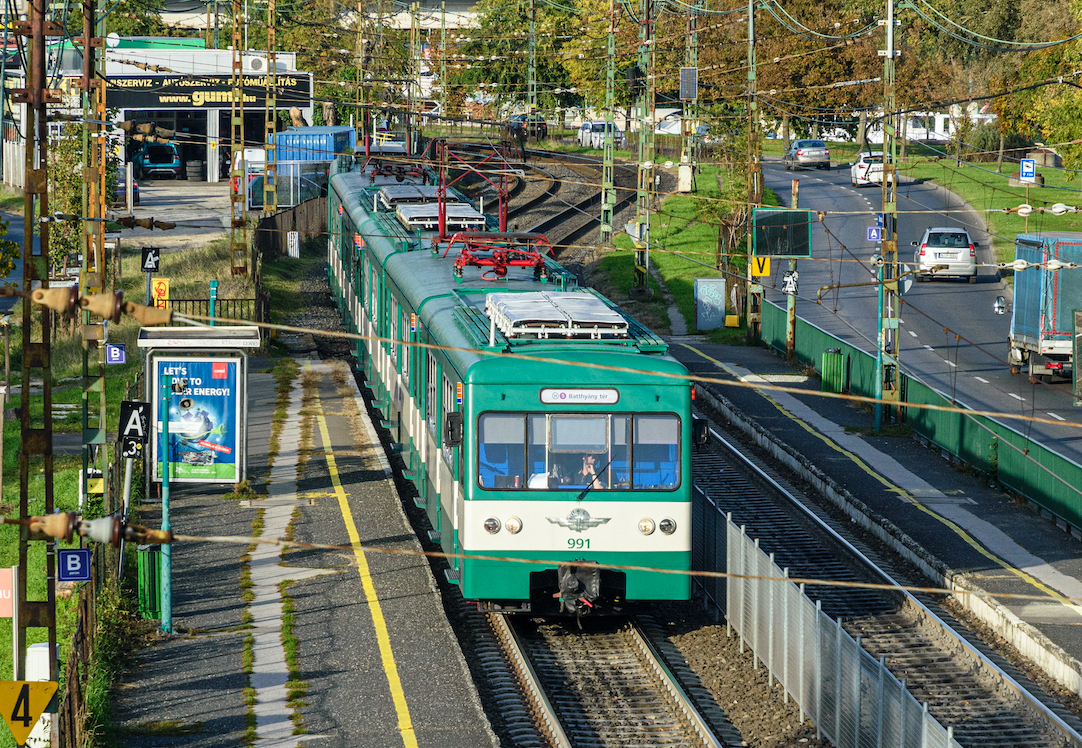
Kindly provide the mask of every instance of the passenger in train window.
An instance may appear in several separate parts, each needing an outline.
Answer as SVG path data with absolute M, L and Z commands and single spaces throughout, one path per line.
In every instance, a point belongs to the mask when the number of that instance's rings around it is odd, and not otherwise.
M 592 454 L 582 454 L 582 467 L 570 477 L 570 482 L 576 485 L 585 485 L 592 488 L 600 488 L 601 485 L 596 474 L 596 456 Z

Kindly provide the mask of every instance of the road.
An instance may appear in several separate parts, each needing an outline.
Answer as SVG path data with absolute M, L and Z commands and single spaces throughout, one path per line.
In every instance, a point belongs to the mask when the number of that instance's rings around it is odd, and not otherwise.
M 23 233 L 24 217 L 22 213 L 16 213 L 4 211 L 0 211 L 0 220 L 8 223 L 8 230 L 6 238 L 16 242 L 21 246 L 23 241 Z M 23 261 L 21 256 L 15 262 L 15 268 L 8 276 L 0 277 L 0 284 L 13 283 L 17 288 L 21 288 L 23 275 Z M 18 299 L 14 297 L 2 297 L 0 301 L 0 314 L 6 314 L 10 312 Z M 40 251 L 40 239 L 36 236 L 34 242 L 35 253 Z
M 925 229 L 934 226 L 963 226 L 978 244 L 979 283 L 951 280 L 912 284 L 902 308 L 900 332 L 900 359 L 905 370 L 930 386 L 972 408 L 1063 420 L 1064 427 L 1012 420 L 1007 423 L 1076 462 L 1082 463 L 1082 447 L 1077 423 L 1082 423 L 1082 411 L 1074 408 L 1070 382 L 1032 384 L 1026 374 L 1011 374 L 1006 362 L 1011 291 L 997 275 L 990 241 L 979 215 L 971 209 L 960 212 L 937 212 L 966 208 L 955 195 L 931 183 L 901 183 L 898 191 L 900 260 L 912 263 L 913 243 L 921 238 Z M 785 206 L 791 203 L 791 179 L 800 180 L 799 208 L 829 212 L 823 224 L 813 224 L 813 260 L 799 262 L 800 282 L 797 315 L 868 352 L 874 351 L 877 332 L 877 289 L 873 286 L 824 291 L 822 305 L 815 304 L 817 290 L 822 286 L 873 281 L 874 269 L 868 261 L 879 247 L 866 241 L 866 226 L 874 226 L 881 199 L 879 187 L 852 188 L 847 166 L 827 172 L 806 170 L 787 173 L 779 163 L 764 165 L 764 183 L 776 191 Z M 775 263 L 766 298 L 784 305 L 780 289 L 784 263 Z M 1008 299 L 1008 315 L 993 314 L 993 304 L 1000 294 Z

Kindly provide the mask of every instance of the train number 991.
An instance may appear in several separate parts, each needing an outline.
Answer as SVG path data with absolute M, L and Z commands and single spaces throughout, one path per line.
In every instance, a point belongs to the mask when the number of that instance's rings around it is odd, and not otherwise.
M 586 538 L 568 538 L 567 543 L 569 549 L 586 549 L 590 548 L 590 540 Z

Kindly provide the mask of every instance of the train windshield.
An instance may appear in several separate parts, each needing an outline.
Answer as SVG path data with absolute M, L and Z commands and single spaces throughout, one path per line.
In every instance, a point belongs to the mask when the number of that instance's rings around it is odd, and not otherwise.
M 593 413 L 543 414 L 501 412 L 481 414 L 478 426 L 478 484 L 485 489 L 560 490 L 579 490 L 592 485 L 594 490 L 675 490 L 681 483 L 680 446 L 680 419 L 674 414 L 615 414 Z

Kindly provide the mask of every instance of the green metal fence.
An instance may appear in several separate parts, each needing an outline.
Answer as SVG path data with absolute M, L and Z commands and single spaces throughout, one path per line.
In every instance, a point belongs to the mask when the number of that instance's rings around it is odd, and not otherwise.
M 904 417 L 916 432 L 960 460 L 994 476 L 1005 486 L 1063 519 L 1076 528 L 1082 528 L 1082 466 L 1028 438 L 1024 432 L 983 416 L 906 407 Z M 841 378 L 843 391 L 864 396 L 874 396 L 875 368 L 874 356 L 834 336 L 798 317 L 795 335 L 797 360 L 820 369 L 823 353 L 830 348 L 840 349 L 843 360 Z M 765 301 L 762 306 L 762 339 L 765 344 L 780 351 L 785 352 L 786 308 Z M 904 401 L 922 404 L 967 407 L 964 403 L 952 401 L 942 393 L 903 374 L 902 393 Z

